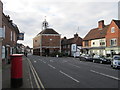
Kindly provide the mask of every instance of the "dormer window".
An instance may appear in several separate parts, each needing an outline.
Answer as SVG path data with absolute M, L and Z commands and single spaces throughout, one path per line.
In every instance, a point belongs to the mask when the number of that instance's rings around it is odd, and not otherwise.
M 115 33 L 115 27 L 112 27 L 111 29 L 111 33 Z

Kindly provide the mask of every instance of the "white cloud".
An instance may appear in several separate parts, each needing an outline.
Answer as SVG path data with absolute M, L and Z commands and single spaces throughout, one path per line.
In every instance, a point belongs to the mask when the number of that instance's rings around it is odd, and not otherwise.
M 85 2 L 81 2 L 80 0 L 69 0 L 64 1 L 58 0 L 60 1 L 53 0 L 45 1 L 47 0 L 42 1 L 44 0 L 4 0 L 3 2 L 4 6 L 4 10 L 5 14 L 9 14 L 11 18 L 18 26 L 20 30 L 25 32 L 25 40 L 21 42 L 31 47 L 32 47 L 32 38 L 36 36 L 41 30 L 41 25 L 44 19 L 44 16 L 47 16 L 47 21 L 49 22 L 49 26 L 51 27 L 61 34 L 62 34 L 62 38 L 64 36 L 66 36 L 69 38 L 74 36 L 72 35 L 76 33 L 76 32 L 80 35 L 78 36 L 84 37 L 90 29 L 98 27 L 97 26 L 98 21 L 102 19 L 105 20 L 105 24 L 109 24 L 110 23 L 112 19 L 117 19 L 118 15 L 117 4 L 118 6 L 117 0 L 112 0 L 104 2 L 97 2 L 94 0 L 90 0 L 88 3 L 88 0 L 85 0 Z M 114 1 L 115 2 L 112 2 L 110 1 Z M 79 26 L 79 31 L 78 29 Z

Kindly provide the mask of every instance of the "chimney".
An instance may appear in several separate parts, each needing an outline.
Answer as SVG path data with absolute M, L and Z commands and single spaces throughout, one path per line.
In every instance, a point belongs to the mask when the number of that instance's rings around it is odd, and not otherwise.
M 65 36 L 64 39 L 67 39 Z
M 77 38 L 78 36 L 77 32 L 75 35 L 74 33 L 74 38 Z
M 98 22 L 98 28 L 100 29 L 104 28 L 105 24 L 104 26 L 104 20 L 102 20 Z

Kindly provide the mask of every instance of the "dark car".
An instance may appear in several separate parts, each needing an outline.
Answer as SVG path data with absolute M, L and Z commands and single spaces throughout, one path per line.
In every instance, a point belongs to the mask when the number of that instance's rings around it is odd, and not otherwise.
M 87 61 L 92 61 L 92 56 L 88 54 L 83 54 L 80 56 L 80 60 Z
M 95 62 L 103 64 L 101 63 L 111 63 L 110 59 L 108 59 L 102 56 L 96 55 L 95 56 L 94 54 L 93 59 L 94 64 Z

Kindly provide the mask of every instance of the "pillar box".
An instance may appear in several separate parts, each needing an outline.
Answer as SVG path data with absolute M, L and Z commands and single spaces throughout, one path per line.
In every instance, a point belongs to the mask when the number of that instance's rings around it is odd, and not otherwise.
M 23 77 L 22 73 L 23 75 L 22 68 L 22 58 L 23 54 L 14 54 L 10 55 L 11 57 L 11 87 L 16 88 L 20 87 L 21 85 L 22 87 L 23 81 Z

